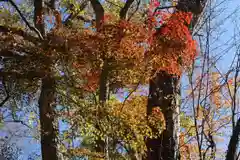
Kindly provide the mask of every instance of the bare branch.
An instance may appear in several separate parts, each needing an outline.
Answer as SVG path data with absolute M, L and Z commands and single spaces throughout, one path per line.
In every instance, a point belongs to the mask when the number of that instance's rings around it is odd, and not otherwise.
M 87 5 L 88 3 L 88 1 L 86 0 L 80 5 L 79 11 L 77 13 L 73 13 L 73 8 L 75 6 L 71 5 L 70 6 L 69 10 L 72 11 L 72 12 L 66 19 L 63 23 L 64 25 L 68 25 L 71 21 L 72 20 L 77 17 L 78 17 L 79 12 L 83 11 Z
M 42 35 L 38 29 L 30 25 L 30 24 L 25 17 L 21 12 L 15 3 L 11 0 L 5 0 L 7 1 L 14 7 L 22 19 L 29 28 L 30 29 L 34 31 L 38 36 L 41 40 L 43 40 L 43 36 Z
M 27 127 L 28 128 L 32 128 L 32 127 L 20 120 L 14 120 L 12 121 L 3 121 L 6 123 L 19 123 Z
M 122 111 L 125 104 L 129 97 L 135 92 L 136 92 L 136 91 L 138 88 L 140 84 L 140 81 L 139 81 L 132 91 L 127 95 L 122 104 L 122 106 L 120 110 Z
M 35 27 L 39 30 L 43 38 L 44 35 L 45 37 L 45 26 L 43 16 L 43 0 L 34 0 L 34 23 Z
M 165 9 L 176 8 L 176 6 L 166 6 L 162 7 L 163 6 L 159 7 L 156 7 L 154 11 L 153 15 L 155 15 L 155 13 L 159 10 Z
M 96 19 L 96 26 L 98 32 L 101 28 L 102 24 L 102 23 L 104 19 L 104 9 L 101 4 L 98 0 L 90 0 L 91 2 L 91 4 L 95 13 Z
M 120 11 L 120 19 L 126 19 L 126 16 L 128 11 L 130 7 L 134 1 L 135 0 L 127 0 L 124 6 Z
M 0 107 L 1 107 L 9 100 L 10 96 L 9 92 L 6 87 L 6 85 L 3 77 L 2 79 L 2 83 L 4 87 L 6 94 L 6 96 L 4 100 L 0 103 Z
M 130 20 L 138 10 L 141 2 L 141 0 L 138 0 L 137 6 L 134 12 L 129 16 L 128 21 L 130 21 Z
M 7 95 L 4 100 L 0 103 L 0 107 L 1 107 L 9 100 L 10 96 L 8 95 Z

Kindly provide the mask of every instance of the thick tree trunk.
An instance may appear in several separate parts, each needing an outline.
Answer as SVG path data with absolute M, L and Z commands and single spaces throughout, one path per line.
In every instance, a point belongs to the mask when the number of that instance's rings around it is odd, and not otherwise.
M 54 120 L 55 116 L 54 112 L 55 106 L 55 79 L 49 76 L 47 76 L 42 79 L 42 83 L 41 92 L 39 100 L 40 122 L 41 128 L 41 143 L 42 159 L 45 160 L 57 160 L 57 146 L 56 142 L 57 132 L 54 126 Z
M 239 118 L 235 127 L 233 130 L 233 132 L 228 145 L 228 149 L 226 157 L 226 160 L 237 160 L 237 150 L 239 142 L 240 130 L 240 118 Z
M 103 66 L 102 71 L 100 76 L 99 87 L 99 99 L 101 107 L 105 107 L 104 106 L 107 100 L 108 83 L 108 72 L 109 72 L 107 67 L 107 63 L 105 60 Z M 99 136 L 96 142 L 96 146 L 97 145 L 95 149 L 96 149 L 97 153 L 98 152 L 104 153 L 105 151 L 106 145 L 105 141 L 101 140 L 101 136 L 100 138 Z M 99 126 L 97 124 L 97 128 L 100 130 L 101 130 Z M 107 154 L 106 157 L 108 157 Z M 101 118 L 103 117 L 98 117 Z
M 46 62 L 46 71 L 45 69 L 46 75 L 42 78 L 42 82 L 41 93 L 39 99 L 39 106 L 40 118 L 41 132 L 40 130 L 41 136 L 41 147 L 42 159 L 45 160 L 56 160 L 58 159 L 57 154 L 57 144 L 56 142 L 57 132 L 54 126 L 54 122 L 55 116 L 54 112 L 55 108 L 55 81 L 53 77 L 51 75 L 51 70 L 49 67 L 51 66 L 51 62 L 49 63 Z M 43 0 L 34 0 L 34 22 L 35 26 L 40 32 L 44 37 L 45 34 L 44 14 L 43 9 Z M 54 3 L 51 4 L 54 5 Z M 54 2 L 56 1 L 51 1 Z
M 163 132 L 158 138 L 154 139 L 148 139 L 146 145 L 147 143 L 147 150 L 148 148 L 147 157 L 148 160 L 169 160 L 173 159 L 175 160 L 180 158 L 179 149 L 178 150 L 179 144 L 180 122 L 179 112 L 180 114 L 180 86 L 179 79 L 162 71 L 158 73 L 156 77 L 152 80 L 150 82 L 149 94 L 150 94 L 148 101 L 147 112 L 150 116 L 154 107 L 160 107 L 165 118 L 166 128 Z M 202 11 L 202 5 L 200 4 L 200 0 L 192 1 L 191 2 L 184 0 L 180 0 L 177 7 L 177 11 L 188 12 L 192 12 L 195 16 L 200 14 Z M 202 1 L 203 6 L 205 5 L 206 1 Z M 193 20 L 196 21 L 197 19 Z M 154 127 L 153 130 L 154 132 Z
M 45 36 L 45 28 L 43 12 L 43 0 L 34 0 L 34 22 L 35 26 L 39 31 L 42 35 L 43 36 Z
M 162 134 L 158 138 L 154 139 L 148 139 L 146 144 L 148 149 L 147 156 L 147 160 L 172 160 L 172 159 L 176 160 L 178 156 L 179 136 L 180 123 L 179 118 L 179 96 L 180 98 L 179 78 L 173 76 L 166 73 L 162 71 L 157 74 L 155 78 L 150 81 L 149 96 L 147 108 L 147 112 L 148 116 L 151 115 L 152 111 L 154 107 L 160 107 L 165 119 L 166 127 Z M 153 132 L 157 132 L 153 127 L 152 125 Z

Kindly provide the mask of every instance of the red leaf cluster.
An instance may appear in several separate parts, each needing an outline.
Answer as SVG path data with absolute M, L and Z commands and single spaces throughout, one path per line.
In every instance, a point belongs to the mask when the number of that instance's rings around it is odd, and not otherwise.
M 97 88 L 97 83 L 96 79 L 98 79 L 101 68 L 101 63 L 107 59 L 108 62 L 111 69 L 113 69 L 114 73 L 118 73 L 118 82 L 132 84 L 131 80 L 127 82 L 122 82 L 126 80 L 126 69 L 132 73 L 138 73 L 133 75 L 139 75 L 144 69 L 144 78 L 148 79 L 152 69 L 159 70 L 164 70 L 172 74 L 180 75 L 183 67 L 189 66 L 196 55 L 196 43 L 192 38 L 191 34 L 188 28 L 192 18 L 192 14 L 184 12 L 176 12 L 172 14 L 167 14 L 164 12 L 159 11 L 155 12 L 155 8 L 161 4 L 157 1 L 153 0 L 149 8 L 147 23 L 141 22 L 133 22 L 120 20 L 110 14 L 104 16 L 104 23 L 100 31 L 96 32 L 90 29 L 86 29 L 71 31 L 68 29 L 64 35 L 64 38 L 68 40 L 71 50 L 72 48 L 71 55 L 74 55 L 75 62 L 72 66 L 81 72 L 81 76 L 90 71 L 83 71 L 84 65 L 90 69 L 91 74 L 83 77 L 88 81 L 87 86 L 92 86 L 87 90 L 93 90 Z M 161 28 L 156 32 L 156 25 L 161 25 Z M 134 79 L 136 77 L 129 77 L 130 79 Z M 89 68 L 89 64 L 94 67 Z M 145 71 L 147 66 L 149 69 Z

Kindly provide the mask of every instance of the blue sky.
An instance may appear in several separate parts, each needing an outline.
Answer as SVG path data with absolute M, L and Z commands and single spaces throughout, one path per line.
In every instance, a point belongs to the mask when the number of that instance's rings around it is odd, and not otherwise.
M 239 4 L 239 0 L 230 0 L 225 2 L 223 3 L 225 4 L 220 7 L 225 7 L 226 9 L 222 15 L 217 17 L 217 21 L 219 21 L 223 20 L 223 22 L 222 26 L 218 24 L 217 32 L 219 32 L 223 31 L 225 32 L 221 35 L 219 40 L 215 43 L 211 45 L 212 49 L 218 46 L 221 46 L 216 49 L 212 50 L 212 54 L 219 55 L 223 55 L 220 60 L 217 64 L 217 66 L 223 73 L 227 70 L 233 59 L 236 49 L 231 47 L 231 43 L 234 41 L 231 39 L 234 34 L 234 31 L 235 25 L 233 21 L 239 19 L 239 14 L 237 13 L 233 16 L 228 19 L 224 20 L 225 18 L 237 8 Z M 24 138 L 20 137 L 23 136 L 24 137 L 31 135 L 31 131 L 24 127 L 20 124 L 14 123 L 6 123 L 3 128 L 0 128 L 0 137 L 3 136 L 9 135 L 10 131 L 11 133 L 20 134 L 12 137 L 12 142 L 15 142 L 23 150 L 24 154 L 23 160 L 27 159 L 28 155 L 33 151 L 38 150 L 39 152 L 40 148 L 40 144 L 36 141 L 30 137 Z M 60 130 L 62 130 L 67 127 L 66 125 L 62 124 L 60 124 Z M 225 147 L 228 142 L 226 138 L 226 143 L 221 144 Z M 236 22 L 237 25 L 240 25 L 240 23 Z M 217 0 L 215 1 L 219 2 L 221 1 Z M 22 0 L 18 0 L 19 2 Z

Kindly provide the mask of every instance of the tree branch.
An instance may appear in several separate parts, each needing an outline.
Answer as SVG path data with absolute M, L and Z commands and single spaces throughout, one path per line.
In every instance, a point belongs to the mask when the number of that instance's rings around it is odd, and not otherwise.
M 128 21 L 130 21 L 130 20 L 138 10 L 141 2 L 141 0 L 138 0 L 137 5 L 137 6 L 134 12 L 129 16 Z
M 126 19 L 126 16 L 128 11 L 130 7 L 134 1 L 135 0 L 127 0 L 124 6 L 120 11 L 120 19 Z
M 31 127 L 27 124 L 20 120 L 15 120 L 15 119 L 12 121 L 3 121 L 6 123 L 19 123 L 27 127 L 28 128 L 33 128 Z
M 101 30 L 102 25 L 104 18 L 104 10 L 101 4 L 98 0 L 90 0 L 92 6 L 95 13 L 96 19 L 96 25 L 97 31 Z
M 11 0 L 5 0 L 8 2 L 14 7 L 22 19 L 28 27 L 29 29 L 34 31 L 38 36 L 41 40 L 43 40 L 43 36 L 42 35 L 38 29 L 30 25 L 30 24 L 25 17 L 24 15 L 23 17 L 23 15 L 15 3 Z
M 31 80 L 35 78 L 41 78 L 45 76 L 45 73 L 43 72 L 30 71 L 26 73 L 22 74 L 23 73 L 13 72 L 5 72 L 1 71 L 0 73 L 0 77 L 4 77 L 5 78 L 9 77 L 19 79 L 27 79 Z
M 0 107 L 2 107 L 9 99 L 11 97 L 10 94 L 9 90 L 8 90 L 5 82 L 5 78 L 3 76 L 2 80 L 2 84 L 5 90 L 6 94 L 6 95 L 5 99 L 1 102 Z
M 3 26 L 0 26 L 0 32 L 7 33 L 12 33 L 20 36 L 24 38 L 24 39 L 34 43 L 35 44 L 38 42 L 40 42 L 39 39 L 27 33 L 20 29 Z
M 10 96 L 9 92 L 6 88 L 4 80 L 4 79 L 3 77 L 2 81 L 6 94 L 6 96 L 4 100 L 0 103 L 0 107 L 1 107 L 9 100 Z
M 34 0 L 34 24 L 37 29 L 38 29 L 42 36 L 42 40 L 43 38 L 44 35 L 45 37 L 45 26 L 43 16 L 44 12 L 43 14 L 43 0 Z
M 96 21 L 93 19 L 89 19 L 80 15 L 79 15 L 75 17 L 79 20 L 85 21 L 83 22 L 92 23 Z
M 72 11 L 72 13 L 70 14 L 63 23 L 64 25 L 68 25 L 71 21 L 72 20 L 77 17 L 78 17 L 79 12 L 83 11 L 87 5 L 88 3 L 88 1 L 86 0 L 80 5 L 79 11 L 77 13 L 73 13 L 73 12 L 72 10 L 73 10 L 73 7 L 75 6 L 71 5 L 69 9 L 71 11 Z
M 155 13 L 159 10 L 173 8 L 177 7 L 175 6 L 166 6 L 162 7 L 163 6 L 155 8 L 154 13 L 153 11 L 153 15 L 155 15 Z
M 9 97 L 8 93 L 4 100 L 0 103 L 0 107 L 1 107 L 9 100 L 10 96 Z

